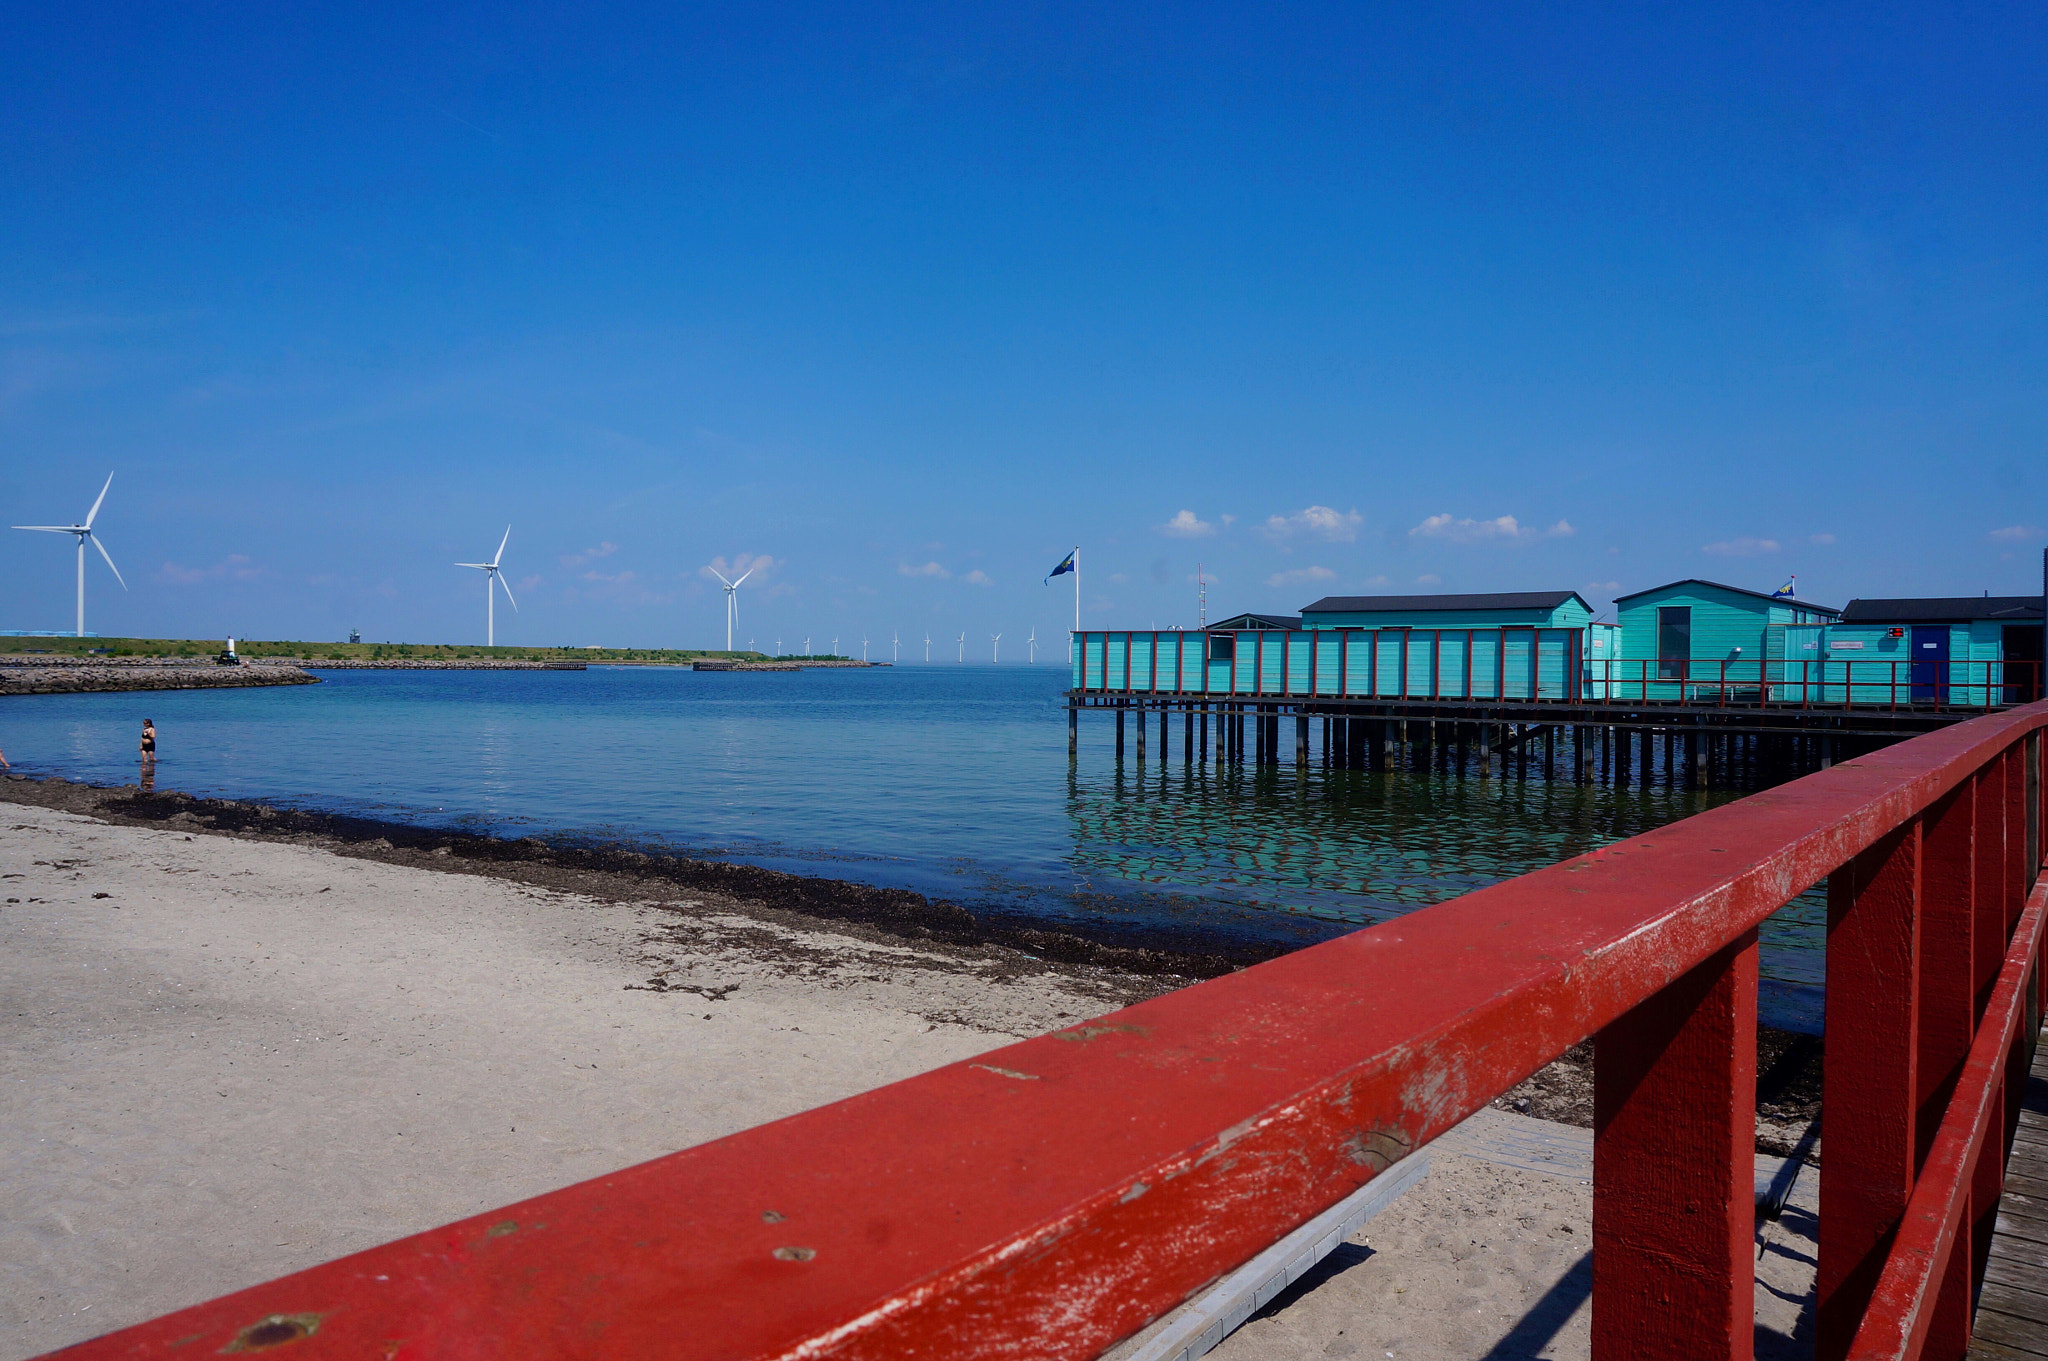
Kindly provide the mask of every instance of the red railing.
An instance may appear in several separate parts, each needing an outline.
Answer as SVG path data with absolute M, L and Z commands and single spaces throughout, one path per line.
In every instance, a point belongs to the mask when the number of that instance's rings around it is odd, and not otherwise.
M 291 1343 L 294 1357 L 1091 1358 L 1341 1199 L 1582 1039 L 1596 1036 L 1593 1354 L 1598 1358 L 1742 1358 L 1751 1352 L 1757 926 L 1824 876 L 1830 892 L 1819 1318 L 1822 1357 L 1961 1356 L 1981 1249 L 1972 1236 L 1995 1210 L 2012 1110 L 2042 1000 L 2042 735 L 2048 703 L 1957 725 L 1447 903 L 972 1060 L 259 1286 L 80 1346 L 74 1357 L 194 1357 Z

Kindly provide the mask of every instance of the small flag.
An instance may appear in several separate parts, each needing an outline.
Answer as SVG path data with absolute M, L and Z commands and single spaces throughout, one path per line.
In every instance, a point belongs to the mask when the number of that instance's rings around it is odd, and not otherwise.
M 1076 549 L 1068 554 L 1044 579 L 1048 583 L 1053 577 L 1075 571 L 1075 554 L 1079 551 Z
M 1789 599 L 1794 597 L 1795 591 L 1796 575 L 1788 578 L 1787 582 L 1771 595 L 1771 599 Z

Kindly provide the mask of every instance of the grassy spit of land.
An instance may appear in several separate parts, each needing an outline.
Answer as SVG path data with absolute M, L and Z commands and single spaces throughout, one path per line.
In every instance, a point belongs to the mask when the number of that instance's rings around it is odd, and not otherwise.
M 416 643 L 330 643 L 236 638 L 236 653 L 244 659 L 313 662 L 321 660 L 407 660 L 430 661 L 486 660 L 620 664 L 685 664 L 697 660 L 773 661 L 773 657 L 756 651 L 612 648 L 575 646 L 527 647 Z M 88 637 L 37 637 L 0 641 L 0 650 L 26 655 L 77 658 L 88 663 L 98 657 L 149 657 L 211 659 L 224 649 L 227 639 L 160 639 Z M 783 656 L 782 661 L 844 661 L 845 656 L 820 654 L 811 656 Z

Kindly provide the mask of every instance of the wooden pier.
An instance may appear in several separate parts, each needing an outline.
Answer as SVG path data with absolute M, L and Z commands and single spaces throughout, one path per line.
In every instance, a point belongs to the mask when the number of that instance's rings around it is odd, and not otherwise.
M 2003 1361 L 2007 1358 L 2048 1358 L 2048 1047 L 2038 1047 L 2038 1040 L 2015 1125 L 1994 1232 L 1990 1239 L 1969 1356 L 1975 1361 Z

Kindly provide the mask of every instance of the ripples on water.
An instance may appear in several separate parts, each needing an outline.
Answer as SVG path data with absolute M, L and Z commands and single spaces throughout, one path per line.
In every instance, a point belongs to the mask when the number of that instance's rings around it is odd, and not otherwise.
M 1114 762 L 1109 716 L 1083 715 L 1081 759 L 1066 757 L 1062 668 L 975 665 L 722 675 L 663 668 L 595 668 L 586 672 L 326 672 L 319 687 L 9 698 L 0 704 L 0 745 L 20 769 L 104 783 L 133 782 L 136 732 L 145 714 L 160 728 L 159 787 L 475 829 L 615 839 L 921 890 L 1047 917 L 1155 919 L 1299 942 L 1379 921 L 1686 816 L 1734 796 L 1649 785 L 1621 788 L 1532 779 L 1184 765 L 1178 719 L 1165 763 Z M 1812 892 L 1765 925 L 1763 970 L 1781 985 L 1818 984 L 1825 902 Z M 1766 999 L 1766 1010 L 1788 1006 L 1782 986 Z

